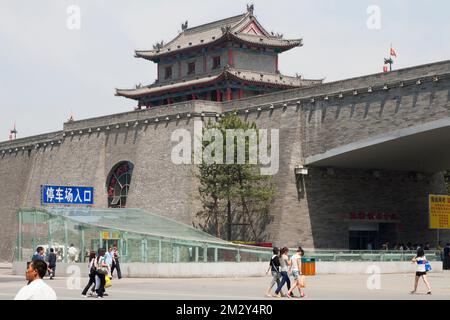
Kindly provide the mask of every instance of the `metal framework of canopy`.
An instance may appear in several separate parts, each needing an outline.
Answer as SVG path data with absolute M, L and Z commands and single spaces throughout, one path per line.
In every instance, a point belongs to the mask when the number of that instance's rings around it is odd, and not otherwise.
M 17 240 L 15 260 L 20 261 L 30 259 L 37 246 L 42 246 L 46 248 L 54 248 L 60 262 L 68 262 L 68 248 L 73 244 L 79 253 L 75 261 L 85 262 L 90 251 L 117 246 L 122 262 L 219 262 L 264 261 L 270 258 L 271 252 L 266 248 L 251 247 L 234 244 L 212 236 L 202 231 L 185 224 L 139 209 L 105 209 L 53 207 L 27 208 L 20 209 L 17 216 L 19 229 Z

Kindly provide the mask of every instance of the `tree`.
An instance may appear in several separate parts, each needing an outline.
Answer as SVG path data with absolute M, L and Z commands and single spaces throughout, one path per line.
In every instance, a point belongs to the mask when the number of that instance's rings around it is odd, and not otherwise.
M 450 195 L 450 170 L 446 170 L 444 174 L 444 177 L 446 185 L 447 193 L 449 193 Z
M 270 223 L 269 206 L 276 194 L 276 189 L 270 176 L 262 176 L 259 171 L 259 165 L 251 162 L 251 154 L 259 144 L 259 136 L 256 124 L 244 121 L 235 115 L 230 114 L 216 122 L 208 121 L 203 130 L 204 135 L 208 130 L 214 130 L 222 136 L 221 150 L 216 149 L 212 151 L 211 155 L 221 160 L 210 163 L 206 162 L 204 153 L 213 142 L 220 143 L 220 138 L 216 142 L 216 137 L 210 141 L 202 141 L 202 149 L 203 161 L 198 167 L 198 176 L 200 183 L 199 191 L 203 209 L 196 214 L 203 222 L 201 228 L 210 233 L 227 240 L 260 241 L 264 239 L 266 226 Z M 237 132 L 256 133 L 256 140 L 247 137 L 243 141 L 233 135 Z M 238 159 L 239 151 L 238 147 L 241 142 L 245 143 L 245 163 L 239 163 Z M 235 153 L 232 163 L 227 162 L 227 155 L 231 152 Z M 227 144 L 227 138 L 232 142 Z M 218 152 L 222 152 L 222 157 Z

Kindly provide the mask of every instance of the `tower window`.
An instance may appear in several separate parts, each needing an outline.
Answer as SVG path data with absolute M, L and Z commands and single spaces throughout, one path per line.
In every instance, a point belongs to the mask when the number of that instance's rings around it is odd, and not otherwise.
M 220 68 L 221 64 L 221 61 L 220 56 L 215 56 L 217 57 L 213 57 L 213 65 L 212 69 L 216 69 Z
M 165 70 L 165 79 L 169 79 L 172 78 L 172 67 L 170 66 L 171 67 L 166 67 Z
M 195 62 L 190 62 L 192 63 L 188 63 L 188 75 L 195 74 L 195 69 L 196 65 Z

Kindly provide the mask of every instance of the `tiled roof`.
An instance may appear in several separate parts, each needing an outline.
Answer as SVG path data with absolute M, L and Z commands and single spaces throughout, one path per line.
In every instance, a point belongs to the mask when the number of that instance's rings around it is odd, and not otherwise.
M 293 88 L 309 86 L 322 83 L 322 80 L 311 80 L 294 77 L 285 76 L 280 74 L 256 72 L 247 70 L 228 68 L 224 68 L 213 74 L 203 77 L 191 78 L 165 85 L 160 85 L 156 84 L 134 89 L 116 89 L 116 95 L 134 99 L 138 99 L 144 96 L 150 95 L 161 94 L 167 92 L 180 90 L 183 88 L 213 83 L 223 79 L 231 79 L 239 81 L 244 81 L 249 83 L 271 85 L 276 87 Z
M 275 47 L 283 49 L 288 49 L 302 45 L 301 39 L 293 40 L 285 40 L 280 37 L 269 34 L 256 19 L 251 12 L 246 12 L 248 13 L 221 20 L 185 30 L 179 34 L 176 38 L 159 48 L 152 50 L 135 50 L 135 57 L 153 60 L 163 56 L 168 55 L 185 50 L 189 50 L 231 39 L 238 41 L 271 47 Z M 243 33 L 243 29 L 251 22 L 254 22 L 264 35 L 254 35 Z

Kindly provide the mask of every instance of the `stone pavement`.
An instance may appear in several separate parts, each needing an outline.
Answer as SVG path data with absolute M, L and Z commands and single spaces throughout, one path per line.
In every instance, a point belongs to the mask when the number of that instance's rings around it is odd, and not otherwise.
M 203 279 L 120 279 L 112 279 L 113 286 L 107 289 L 109 296 L 104 299 L 163 300 L 265 300 L 264 293 L 271 278 L 267 278 Z M 381 275 L 381 290 L 368 290 L 367 285 L 368 275 L 323 275 L 307 278 L 305 291 L 309 300 L 409 300 L 413 299 L 422 300 L 448 300 L 450 296 L 450 272 L 447 271 L 443 273 L 430 274 L 429 279 L 433 292 L 432 296 L 425 295 L 426 288 L 422 281 L 419 285 L 419 294 L 413 295 L 408 294 L 413 287 L 414 274 L 397 274 Z M 4 300 L 13 299 L 15 295 L 25 283 L 24 276 L 18 276 L 2 273 L 0 277 L 0 299 Z M 59 299 L 80 299 L 95 300 L 91 298 L 81 298 L 81 290 L 87 282 L 87 278 L 81 278 L 81 289 L 75 290 L 68 289 L 68 278 L 58 278 L 51 281 L 47 279 L 46 281 L 56 292 Z M 301 299 L 291 299 L 296 302 Z

